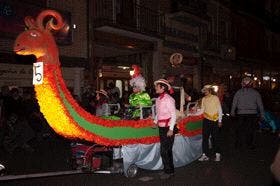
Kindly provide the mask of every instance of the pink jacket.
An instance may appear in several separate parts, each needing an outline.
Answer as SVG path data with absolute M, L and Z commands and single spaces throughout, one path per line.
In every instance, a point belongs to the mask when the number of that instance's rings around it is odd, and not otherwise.
M 158 124 L 159 127 L 165 127 L 166 125 L 170 127 L 168 128 L 171 130 L 173 130 L 176 123 L 176 114 L 175 101 L 170 95 L 165 93 L 163 96 L 159 96 L 156 100 L 156 117 L 154 122 Z M 168 121 L 168 123 L 165 122 Z M 169 122 L 168 120 L 169 118 Z

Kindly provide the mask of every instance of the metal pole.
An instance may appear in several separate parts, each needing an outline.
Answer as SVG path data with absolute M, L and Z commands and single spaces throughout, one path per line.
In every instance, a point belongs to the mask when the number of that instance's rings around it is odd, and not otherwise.
M 38 173 L 31 174 L 17 175 L 12 175 L 2 176 L 0 177 L 0 181 L 4 181 L 20 179 L 36 178 L 45 177 L 57 176 L 66 175 L 77 174 L 86 173 L 81 170 L 72 170 L 70 171 L 62 171 L 54 172 Z
M 97 2 L 97 0 L 91 1 L 93 0 L 88 0 L 87 3 L 88 4 L 87 9 L 87 14 L 88 38 L 87 37 L 88 43 L 88 60 L 89 76 L 89 81 L 92 82 L 96 78 L 97 74 L 96 67 L 97 67 L 96 62 L 94 59 L 94 39 L 93 22 L 93 18 L 94 16 L 93 11 L 95 10 L 95 6 Z

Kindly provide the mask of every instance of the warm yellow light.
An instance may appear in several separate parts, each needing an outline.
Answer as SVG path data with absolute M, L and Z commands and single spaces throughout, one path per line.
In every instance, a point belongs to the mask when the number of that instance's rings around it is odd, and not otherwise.
M 99 72 L 98 76 L 100 79 L 103 75 L 102 72 Z
M 215 86 L 212 86 L 215 92 L 218 92 L 219 87 L 217 85 L 213 85 Z
M 119 68 L 125 70 L 129 69 L 131 67 L 123 66 L 116 66 Z

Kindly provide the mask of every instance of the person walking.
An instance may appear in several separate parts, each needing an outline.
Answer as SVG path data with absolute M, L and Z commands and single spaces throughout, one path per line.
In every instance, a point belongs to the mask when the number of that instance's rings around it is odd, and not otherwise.
M 264 109 L 261 96 L 258 91 L 252 88 L 253 82 L 250 77 L 246 77 L 241 81 L 242 88 L 237 91 L 234 96 L 231 111 L 231 116 L 237 116 L 238 120 L 236 128 L 236 133 L 235 146 L 236 148 L 240 148 L 244 142 L 245 142 L 250 149 L 254 149 L 256 144 L 255 143 L 255 134 L 257 130 L 257 122 L 259 118 L 260 115 L 263 119 L 264 117 Z M 243 142 L 243 138 L 247 139 Z
M 173 145 L 174 141 L 176 117 L 176 113 L 175 102 L 174 98 L 171 97 L 168 92 L 171 90 L 171 86 L 167 80 L 163 79 L 160 79 L 154 82 L 156 92 L 159 96 L 156 100 L 156 116 L 154 122 L 154 127 L 158 126 L 159 130 L 160 144 L 160 152 L 162 160 L 164 167 L 164 173 L 159 177 L 162 179 L 167 179 L 174 175 L 173 153 L 172 150 Z
M 202 91 L 205 95 L 202 99 L 201 108 L 203 112 L 204 120 L 203 118 L 202 137 L 202 148 L 203 152 L 202 156 L 197 160 L 202 161 L 208 161 L 209 159 L 209 138 L 211 134 L 211 137 L 212 147 L 215 154 L 215 159 L 213 160 L 219 162 L 221 159 L 220 138 L 220 132 L 219 128 L 222 127 L 222 110 L 220 102 L 218 97 L 217 96 L 212 94 L 213 92 L 213 87 L 210 85 L 205 85 L 202 90 Z

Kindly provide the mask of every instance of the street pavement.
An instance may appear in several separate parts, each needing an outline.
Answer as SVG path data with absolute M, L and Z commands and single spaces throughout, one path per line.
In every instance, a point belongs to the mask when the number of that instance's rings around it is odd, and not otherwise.
M 172 185 L 215 186 L 263 186 L 278 185 L 274 179 L 270 171 L 270 166 L 280 144 L 277 136 L 267 132 L 257 132 L 257 146 L 255 150 L 250 150 L 245 148 L 241 149 L 235 149 L 234 145 L 234 125 L 235 121 L 226 117 L 222 131 L 222 162 L 216 162 L 212 161 L 206 162 L 200 162 L 196 161 L 183 167 L 175 169 L 175 175 L 171 178 L 167 180 L 159 180 L 159 171 L 140 170 L 135 178 L 127 178 L 122 174 L 100 174 L 86 173 L 69 175 L 27 179 L 21 179 L 5 181 L 0 181 L 0 185 L 33 186 L 45 186 L 49 185 L 74 186 L 109 185 L 165 185 Z M 70 155 L 70 141 L 54 135 L 49 138 L 41 140 L 34 148 L 34 152 L 21 150 L 11 154 L 0 152 L 0 161 L 6 165 L 7 169 L 7 175 L 14 175 L 40 173 L 58 171 L 65 171 L 72 170 L 69 163 Z

